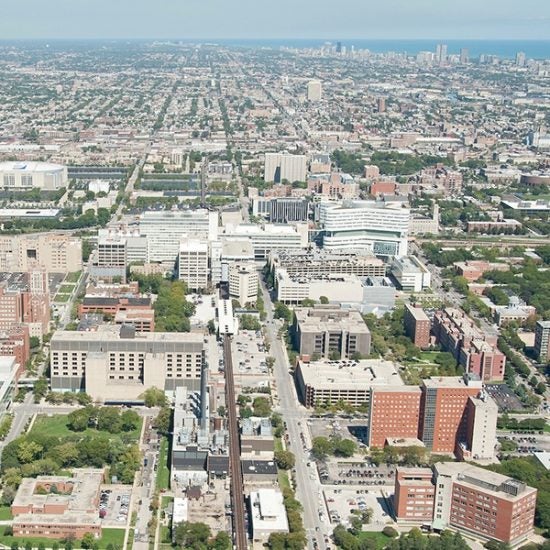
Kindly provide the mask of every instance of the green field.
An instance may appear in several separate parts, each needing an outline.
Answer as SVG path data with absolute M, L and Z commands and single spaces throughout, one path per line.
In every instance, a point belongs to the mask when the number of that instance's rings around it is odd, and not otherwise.
M 160 446 L 159 458 L 157 475 L 156 480 L 156 487 L 160 490 L 166 490 L 169 488 L 170 476 L 170 472 L 168 462 L 169 459 L 168 454 L 168 440 L 164 435 L 161 439 Z
M 275 452 L 284 450 L 283 449 L 283 447 L 281 438 L 274 438 L 274 450 Z
M 291 488 L 291 486 L 289 476 L 287 471 L 281 470 L 279 468 L 278 473 L 278 481 L 280 489 L 282 490 L 285 488 Z
M 77 272 L 73 272 L 68 274 L 65 278 L 64 282 L 71 283 L 76 283 L 80 280 L 81 272 L 79 271 Z
M 18 543 L 20 547 L 24 547 L 27 542 L 29 542 L 35 547 L 42 543 L 48 548 L 50 549 L 55 539 L 52 539 L 40 537 L 17 537 L 4 535 L 4 533 L 6 526 L 0 526 L 0 544 L 10 546 L 14 543 Z M 101 539 L 97 540 L 99 550 L 105 550 L 109 544 L 122 546 L 124 539 L 124 529 L 112 528 L 104 528 L 102 531 L 102 535 Z M 74 548 L 78 549 L 82 548 L 79 541 L 75 541 Z
M 70 294 L 56 294 L 55 299 L 54 297 L 54 302 L 64 303 L 70 300 Z
M 73 291 L 75 287 L 74 285 L 70 284 L 62 284 L 58 290 L 58 293 L 63 294 L 71 294 Z
M 366 539 L 374 541 L 376 545 L 377 550 L 383 549 L 392 539 L 381 532 L 375 531 L 372 532 L 368 531 L 363 531 L 357 536 L 361 540 L 366 540 Z
M 12 519 L 11 508 L 10 506 L 0 506 L 0 521 L 4 520 L 8 520 Z
M 67 426 L 68 415 L 60 415 L 49 416 L 38 416 L 34 424 L 30 433 L 39 433 L 44 435 L 62 438 L 74 438 L 81 439 L 86 436 L 91 435 L 105 434 L 108 432 L 102 432 L 93 428 L 89 428 L 81 432 L 72 432 Z M 126 442 L 137 441 L 141 433 L 141 424 L 143 419 L 136 430 L 122 434 L 110 434 L 114 437 L 119 437 L 124 434 Z

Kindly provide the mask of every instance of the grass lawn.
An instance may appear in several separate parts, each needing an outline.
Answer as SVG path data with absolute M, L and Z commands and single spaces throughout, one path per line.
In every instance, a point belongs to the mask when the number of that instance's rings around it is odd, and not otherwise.
M 0 543 L 7 546 L 11 546 L 15 541 L 23 548 L 26 542 L 30 542 L 36 548 L 41 542 L 49 549 L 56 540 L 42 537 L 16 537 L 3 535 L 6 527 L 7 526 L 0 526 Z M 102 531 L 102 538 L 97 541 L 99 549 L 102 550 L 106 549 L 109 544 L 117 544 L 121 546 L 124 540 L 124 529 L 112 528 L 104 528 Z M 80 549 L 81 547 L 78 540 L 73 548 Z
M 368 531 L 364 531 L 359 534 L 359 540 L 367 540 L 365 539 L 373 540 L 376 544 L 376 548 L 379 550 L 383 549 L 392 539 L 381 532 L 376 531 L 372 532 Z
M 75 287 L 74 285 L 70 284 L 62 284 L 59 289 L 58 292 L 58 293 L 63 294 L 71 294 L 73 291 Z
M 287 488 L 291 488 L 291 486 L 288 473 L 286 471 L 278 469 L 278 480 L 280 489 L 282 490 L 286 487 Z
M 77 283 L 79 280 L 81 275 L 81 271 L 77 271 L 79 272 L 73 272 L 68 274 L 65 278 L 64 282 L 69 283 Z
M 11 509 L 10 506 L 0 506 L 0 521 L 3 520 L 8 520 L 12 519 Z
M 174 499 L 172 496 L 162 496 L 161 499 L 161 510 L 165 510 Z
M 159 537 L 160 543 L 167 543 L 170 547 L 171 545 L 171 529 L 167 526 L 161 525 L 160 528 Z
M 283 447 L 281 438 L 274 438 L 274 450 L 275 452 L 284 450 L 283 449 Z
M 170 472 L 168 464 L 168 440 L 164 435 L 161 440 L 160 447 L 158 467 L 157 475 L 156 480 L 156 486 L 159 490 L 168 489 L 169 487 L 170 476 Z
M 550 433 L 550 424 L 546 423 L 544 427 L 544 432 L 546 433 Z
M 420 357 L 421 360 L 426 361 L 435 362 L 435 359 L 443 352 L 433 351 L 423 351 L 425 352 L 421 352 Z
M 68 415 L 58 414 L 60 415 L 46 416 L 42 415 L 38 416 L 31 430 L 31 434 L 38 432 L 44 435 L 53 436 L 63 438 L 80 438 L 90 435 L 105 434 L 109 432 L 102 432 L 93 428 L 89 428 L 82 432 L 72 432 L 67 426 Z M 142 420 L 140 417 L 140 424 L 137 429 L 131 432 L 118 434 L 108 434 L 115 437 L 123 435 L 129 440 L 138 441 L 141 431 Z
M 67 302 L 69 300 L 70 296 L 70 294 L 56 294 L 55 299 L 54 297 L 54 302 L 63 303 Z

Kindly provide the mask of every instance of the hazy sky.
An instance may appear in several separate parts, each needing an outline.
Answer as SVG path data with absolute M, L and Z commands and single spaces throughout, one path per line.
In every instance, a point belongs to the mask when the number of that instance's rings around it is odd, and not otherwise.
M 282 38 L 465 38 L 472 39 L 511 38 L 550 39 L 550 0 L 0 0 L 0 38 Z

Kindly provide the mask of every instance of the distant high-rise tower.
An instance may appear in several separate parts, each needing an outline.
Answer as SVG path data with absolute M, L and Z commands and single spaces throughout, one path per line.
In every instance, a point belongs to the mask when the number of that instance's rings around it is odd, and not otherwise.
M 322 97 L 322 85 L 320 81 L 316 80 L 308 81 L 307 88 L 307 100 L 313 102 L 320 101 Z
M 336 44 L 336 53 L 340 54 L 342 51 L 342 44 L 339 40 Z
M 469 50 L 466 48 L 462 48 L 460 51 L 460 63 L 463 64 L 467 64 L 469 61 Z
M 385 98 L 378 98 L 377 103 L 377 109 L 379 113 L 384 113 L 386 110 L 386 105 Z
M 447 60 L 447 45 L 445 44 L 438 44 L 436 47 L 436 57 L 435 61 L 440 64 L 445 63 Z
M 521 67 L 525 66 L 526 62 L 526 56 L 524 52 L 518 52 L 516 55 L 516 65 L 520 67 Z

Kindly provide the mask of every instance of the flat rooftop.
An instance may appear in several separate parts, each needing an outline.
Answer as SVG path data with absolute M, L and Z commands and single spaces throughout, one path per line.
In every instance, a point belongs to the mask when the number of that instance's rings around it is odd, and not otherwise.
M 429 317 L 427 315 L 422 308 L 411 306 L 413 305 L 405 304 L 405 306 L 407 310 L 413 317 L 416 321 L 430 321 Z
M 504 475 L 464 463 L 448 462 L 442 462 L 434 464 L 434 468 L 437 474 L 453 477 L 462 485 L 472 489 L 478 491 L 500 498 L 504 498 L 510 501 L 518 500 L 524 497 L 528 494 L 536 491 L 536 489 L 525 485 L 517 480 Z M 508 492 L 503 487 L 508 484 L 518 489 L 516 494 Z
M 467 383 L 462 376 L 435 376 L 423 380 L 422 382 L 426 388 L 464 388 L 469 387 L 482 389 L 482 384 L 481 380 L 470 379 Z
M 317 306 L 312 308 L 299 308 L 295 309 L 295 313 L 296 319 L 301 331 L 314 332 L 324 332 L 328 330 L 343 330 L 358 333 L 370 333 L 368 328 L 359 312 L 353 310 L 337 308 L 333 306 Z
M 401 389 L 405 386 L 398 372 L 398 365 L 392 362 L 375 359 L 358 361 L 348 360 L 333 361 L 325 360 L 309 363 L 300 362 L 299 367 L 305 384 L 316 388 L 345 389 L 356 387 L 390 386 Z

